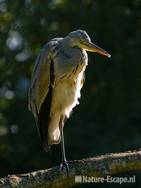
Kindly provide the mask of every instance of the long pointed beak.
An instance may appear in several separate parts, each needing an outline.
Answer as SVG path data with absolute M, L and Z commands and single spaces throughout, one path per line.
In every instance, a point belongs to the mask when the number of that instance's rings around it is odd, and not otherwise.
M 108 57 L 109 58 L 112 56 L 106 51 L 98 46 L 91 42 L 86 43 L 88 44 L 85 43 L 84 48 L 86 51 L 89 51 L 98 53 Z

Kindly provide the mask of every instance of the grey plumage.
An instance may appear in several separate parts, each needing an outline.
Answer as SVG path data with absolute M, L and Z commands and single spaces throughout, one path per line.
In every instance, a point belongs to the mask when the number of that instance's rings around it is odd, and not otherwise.
M 95 45 L 91 42 L 90 38 L 86 32 L 82 30 L 78 30 L 68 34 L 65 38 L 56 38 L 47 43 L 41 50 L 36 60 L 36 63 L 32 74 L 31 85 L 29 92 L 29 108 L 32 112 L 34 116 L 39 127 L 39 130 L 43 146 L 45 150 L 49 150 L 47 148 L 53 144 L 57 144 L 61 141 L 60 131 L 61 127 L 63 129 L 65 119 L 69 118 L 71 112 L 74 107 L 79 104 L 78 100 L 81 96 L 80 92 L 84 82 L 84 74 L 88 61 L 86 50 L 89 51 L 100 53 L 109 57 L 110 56 L 107 52 Z M 62 121 L 61 126 L 59 125 Z

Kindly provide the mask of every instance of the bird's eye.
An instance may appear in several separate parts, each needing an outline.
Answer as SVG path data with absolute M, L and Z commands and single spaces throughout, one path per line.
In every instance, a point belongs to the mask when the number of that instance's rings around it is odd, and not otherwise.
M 80 32 L 80 35 L 81 37 L 85 35 L 84 34 L 83 32 Z

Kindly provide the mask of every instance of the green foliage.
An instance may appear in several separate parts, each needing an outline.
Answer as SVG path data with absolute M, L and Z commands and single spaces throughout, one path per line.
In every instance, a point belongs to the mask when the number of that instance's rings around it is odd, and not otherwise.
M 53 146 L 49 155 L 43 152 L 40 144 L 34 120 L 27 107 L 27 94 L 32 70 L 35 59 L 42 45 L 52 38 L 60 36 L 64 36 L 69 32 L 80 28 L 87 31 L 95 43 L 104 48 L 112 54 L 111 60 L 95 54 L 89 54 L 89 65 L 87 69 L 85 85 L 82 92 L 82 97 L 80 101 L 80 105 L 75 109 L 71 119 L 66 123 L 65 132 L 66 147 L 68 159 L 78 159 L 95 155 L 107 152 L 115 152 L 133 149 L 140 147 L 141 142 L 140 138 L 141 130 L 140 126 L 141 122 L 141 65 L 140 61 L 141 39 L 141 1 L 137 0 L 131 1 L 99 0 L 55 0 L 41 1 L 37 0 L 13 1 L 2 0 L 0 3 L 0 162 L 0 177 L 12 173 L 21 173 L 50 167 L 59 163 L 60 159 L 60 146 Z

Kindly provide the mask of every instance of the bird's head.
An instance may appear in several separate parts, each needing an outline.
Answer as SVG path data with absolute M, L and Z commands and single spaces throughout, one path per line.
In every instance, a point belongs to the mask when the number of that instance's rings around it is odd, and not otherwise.
M 75 30 L 77 31 L 70 32 L 68 35 L 69 38 L 71 42 L 72 46 L 76 46 L 87 51 L 89 51 L 99 53 L 108 57 L 112 56 L 107 52 L 98 46 L 91 42 L 91 40 L 89 36 L 86 31 L 82 30 Z

